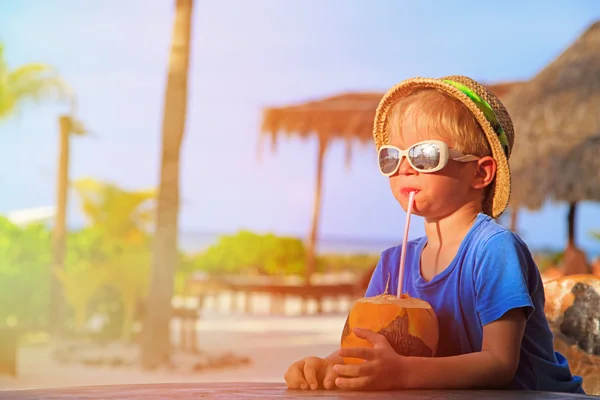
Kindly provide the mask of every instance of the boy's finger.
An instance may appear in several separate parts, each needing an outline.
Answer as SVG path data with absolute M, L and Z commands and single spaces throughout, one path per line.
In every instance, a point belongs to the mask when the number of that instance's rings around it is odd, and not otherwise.
M 336 388 L 335 381 L 338 375 L 337 374 L 333 369 L 333 364 L 330 363 L 326 368 L 325 373 L 323 380 L 323 384 L 324 388 L 330 390 Z
M 340 357 L 356 358 L 364 360 L 371 360 L 376 358 L 376 353 L 375 349 L 371 348 L 353 347 L 347 348 L 341 348 L 338 352 Z
M 339 375 L 346 377 L 351 377 L 370 376 L 374 374 L 374 362 L 365 362 L 360 364 L 351 364 L 347 365 L 343 364 L 338 364 L 334 366 L 334 371 Z
M 317 369 L 315 363 L 310 362 L 306 362 L 304 366 L 304 377 L 307 384 L 309 385 L 310 389 L 314 390 L 318 389 L 319 385 L 319 383 L 317 377 Z
M 379 344 L 384 345 L 388 343 L 387 339 L 382 335 L 367 329 L 358 328 L 354 328 L 353 333 L 358 337 L 366 340 L 373 345 Z
M 373 382 L 373 378 L 369 376 L 363 376 L 359 377 L 350 377 L 352 378 L 340 377 L 336 378 L 336 384 L 339 388 L 344 389 L 366 389 Z
M 289 368 L 284 377 L 284 378 L 289 389 L 308 389 L 308 384 L 304 378 L 303 371 L 304 362 L 300 364 L 296 364 Z
M 361 375 L 360 372 L 360 365 L 350 364 L 347 365 L 343 364 L 337 364 L 334 366 L 334 370 L 338 375 L 346 377 L 357 377 Z

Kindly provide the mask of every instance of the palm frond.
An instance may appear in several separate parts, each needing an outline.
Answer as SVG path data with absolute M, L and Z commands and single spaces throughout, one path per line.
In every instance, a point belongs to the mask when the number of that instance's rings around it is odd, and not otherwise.
M 64 101 L 70 96 L 71 90 L 64 80 L 61 79 L 55 69 L 51 66 L 45 64 L 35 63 L 24 65 L 7 74 L 6 88 L 16 100 L 30 100 L 39 101 L 43 100 Z
M 156 199 L 156 189 L 136 190 L 130 191 L 121 188 L 111 183 L 97 181 L 90 178 L 82 178 L 70 184 L 80 197 L 82 210 L 92 225 L 101 228 L 108 236 L 123 239 L 140 237 L 153 220 L 154 214 L 154 204 L 150 202 Z
M 4 45 L 0 43 L 0 119 L 6 118 L 12 116 L 21 104 L 28 101 L 32 101 L 37 103 L 41 101 L 52 101 L 57 102 L 70 101 L 71 113 L 74 113 L 74 98 L 73 91 L 65 81 L 60 76 L 56 68 L 48 64 L 35 62 L 23 65 L 11 70 L 6 62 L 4 50 Z

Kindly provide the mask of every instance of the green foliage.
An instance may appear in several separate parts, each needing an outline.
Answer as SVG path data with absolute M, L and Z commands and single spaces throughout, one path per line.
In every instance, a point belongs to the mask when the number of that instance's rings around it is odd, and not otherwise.
M 136 305 L 139 300 L 145 297 L 149 286 L 151 255 L 150 246 L 150 238 L 147 230 L 152 222 L 153 206 L 147 204 L 153 201 L 156 195 L 155 190 L 143 190 L 131 191 L 120 188 L 113 184 L 86 178 L 74 182 L 73 186 L 80 198 L 82 209 L 88 218 L 90 225 L 75 238 L 80 246 L 69 253 L 76 260 L 82 260 L 84 267 L 67 271 L 61 281 L 65 282 L 65 291 L 74 293 L 76 297 L 70 303 L 81 320 L 87 320 L 88 311 L 92 298 L 104 311 L 115 310 L 122 314 L 122 338 L 128 341 L 134 319 Z M 104 288 L 104 293 L 110 296 L 106 299 L 114 302 L 110 295 L 114 296 L 115 291 L 105 290 L 107 286 L 113 288 L 120 297 L 120 308 L 108 307 L 97 300 L 98 292 Z M 89 274 L 90 281 L 85 288 L 72 288 L 79 279 L 80 274 Z M 115 315 L 105 315 L 110 322 Z
M 53 271 L 58 279 L 62 287 L 62 294 L 71 306 L 74 313 L 75 323 L 75 327 L 77 331 L 84 331 L 86 323 L 88 319 L 88 306 L 89 302 L 99 288 L 107 283 L 106 271 L 96 266 L 93 266 L 82 260 L 77 263 L 67 264 L 65 269 L 55 268 Z
M 151 255 L 147 239 L 143 244 L 132 243 L 106 235 L 106 230 L 101 227 L 89 227 L 69 235 L 68 246 L 68 259 L 61 279 L 65 296 L 74 312 L 76 330 L 82 330 L 82 325 L 93 314 L 103 315 L 108 324 L 106 334 L 128 340 L 134 320 L 135 307 L 138 300 L 146 295 L 148 285 Z
M 0 217 L 0 326 L 13 325 L 20 327 L 37 327 L 46 325 L 49 290 L 51 255 L 51 238 L 49 230 L 42 225 L 32 225 L 22 228 L 13 224 L 4 217 Z
M 563 251 L 560 251 L 556 252 L 552 252 L 549 257 L 552 264 L 553 265 L 557 265 L 562 263 L 564 258 L 565 252 Z
M 377 265 L 380 257 L 378 254 L 351 254 L 347 255 L 343 254 L 323 254 L 318 257 L 319 270 L 325 272 L 336 272 L 347 271 L 361 273 Z
M 64 295 L 74 313 L 74 325 L 77 331 L 83 330 L 83 325 L 93 313 L 101 314 L 114 329 L 115 319 L 120 323 L 120 337 L 127 341 L 134 321 L 135 306 L 138 300 L 145 297 L 149 282 L 151 254 L 147 238 L 141 243 L 131 243 L 123 239 L 107 236 L 105 228 L 92 226 L 70 234 L 68 242 L 68 256 L 64 271 L 56 271 L 63 286 Z
M 146 229 L 149 223 L 150 210 L 144 208 L 154 195 L 152 191 L 126 191 L 112 185 L 91 180 L 78 181 L 78 189 L 83 199 L 82 203 L 91 223 L 87 227 L 67 235 L 67 249 L 64 269 L 52 269 L 51 232 L 47 226 L 41 225 L 17 226 L 4 218 L 0 218 L 0 326 L 8 324 L 26 327 L 45 327 L 47 323 L 51 272 L 58 278 L 71 313 L 65 325 L 81 333 L 91 313 L 102 313 L 112 324 L 116 318 L 120 321 L 120 336 L 127 339 L 131 330 L 137 301 L 146 296 L 150 275 L 151 241 Z
M 146 297 L 148 292 L 150 276 L 151 254 L 149 249 L 139 246 L 131 247 L 129 250 L 116 256 L 102 266 L 108 271 L 108 277 L 107 284 L 116 289 L 120 295 L 123 318 L 122 333 L 121 338 L 127 342 L 130 338 L 132 325 L 135 317 L 136 306 L 138 302 Z
M 174 281 L 174 295 L 180 295 L 184 294 L 187 281 L 194 272 L 197 271 L 197 262 L 198 256 L 186 254 L 181 252 L 180 254 L 179 267 L 175 272 Z
M 549 268 L 558 266 L 563 262 L 564 256 L 564 251 L 548 251 L 546 252 L 539 252 L 534 255 L 534 259 L 539 271 L 543 272 Z
M 184 258 L 182 263 L 183 267 L 176 280 L 180 289 L 187 276 L 194 271 L 201 271 L 213 275 L 242 274 L 257 274 L 274 276 L 291 275 L 303 275 L 305 270 L 305 263 L 306 251 L 302 241 L 298 238 L 286 237 L 279 237 L 272 234 L 261 235 L 247 231 L 241 231 L 235 235 L 222 236 L 217 243 L 210 247 L 203 253 L 195 257 Z M 377 264 L 380 255 L 362 254 L 352 255 L 324 254 L 317 257 L 317 272 L 336 272 L 347 271 L 361 273 Z
M 47 325 L 50 279 L 53 272 L 61 282 L 64 296 L 68 303 L 70 313 L 68 326 L 76 331 L 85 330 L 85 325 L 92 314 L 102 314 L 108 322 L 104 333 L 127 340 L 131 332 L 137 302 L 146 297 L 149 284 L 151 261 L 151 238 L 148 229 L 152 223 L 154 191 L 128 191 L 111 184 L 86 179 L 75 182 L 73 186 L 80 196 L 82 209 L 88 218 L 88 226 L 78 231 L 68 233 L 65 266 L 63 270 L 52 270 L 51 233 L 50 228 L 39 223 L 21 227 L 0 216 L 0 326 L 9 324 L 27 328 L 39 328 Z M 186 280 L 193 271 L 202 271 L 214 275 L 236 274 L 245 275 L 257 274 L 274 276 L 293 275 L 304 275 L 306 251 L 302 239 L 290 237 L 279 237 L 272 234 L 262 235 L 246 231 L 221 237 L 218 242 L 196 257 L 180 253 L 180 265 L 176 274 L 175 293 L 181 293 Z M 318 256 L 317 272 L 364 271 L 376 264 L 378 257 L 371 255 L 343 255 L 327 254 Z
M 306 251 L 303 242 L 297 238 L 283 237 L 278 237 L 272 234 L 261 235 L 247 231 L 241 231 L 235 235 L 222 236 L 217 243 L 198 256 L 192 261 L 187 264 L 187 268 L 203 271 L 214 275 L 233 274 L 240 273 L 245 274 L 280 275 L 303 274 Z
M 88 304 L 88 312 L 91 316 L 92 313 L 102 316 L 105 322 L 97 335 L 103 339 L 113 340 L 122 338 L 125 327 L 125 312 L 120 292 L 114 287 L 106 284 L 98 289 Z
M 80 199 L 82 210 L 88 219 L 91 226 L 102 232 L 103 237 L 115 239 L 133 244 L 142 244 L 147 238 L 148 229 L 153 221 L 156 190 L 126 190 L 110 183 L 98 181 L 90 178 L 76 180 L 72 185 Z

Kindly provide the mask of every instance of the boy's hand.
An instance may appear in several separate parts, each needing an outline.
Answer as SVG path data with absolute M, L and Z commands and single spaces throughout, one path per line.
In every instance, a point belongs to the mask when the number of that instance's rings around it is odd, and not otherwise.
M 339 350 L 340 357 L 349 357 L 362 359 L 366 361 L 359 364 L 352 364 L 344 365 L 338 364 L 334 366 L 334 371 L 340 375 L 334 382 L 339 388 L 344 389 L 386 390 L 397 387 L 402 387 L 403 367 L 405 358 L 397 354 L 384 336 L 365 329 L 355 328 L 354 331 L 357 337 L 365 339 L 375 347 L 371 348 L 344 348 Z
M 307 390 L 307 389 L 316 390 L 320 388 L 329 389 L 336 389 L 335 382 L 337 375 L 333 370 L 334 363 L 329 360 L 317 357 L 308 357 L 290 365 L 284 376 L 288 388 Z

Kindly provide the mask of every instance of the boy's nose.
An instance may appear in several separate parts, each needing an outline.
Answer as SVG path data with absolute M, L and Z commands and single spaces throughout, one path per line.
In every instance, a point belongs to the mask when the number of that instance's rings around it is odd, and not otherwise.
M 406 157 L 403 157 L 403 158 L 399 167 L 398 171 L 399 175 L 411 175 L 416 173 L 416 172 L 413 168 L 408 161 Z

